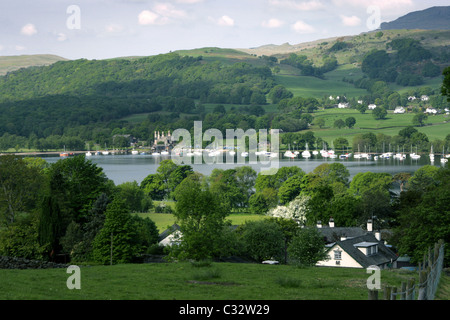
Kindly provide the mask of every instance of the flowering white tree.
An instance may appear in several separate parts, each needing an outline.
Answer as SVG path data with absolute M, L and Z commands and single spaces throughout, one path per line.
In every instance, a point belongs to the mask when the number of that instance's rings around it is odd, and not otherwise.
M 311 197 L 304 195 L 299 195 L 285 206 L 278 206 L 267 213 L 267 215 L 274 217 L 288 219 L 292 219 L 297 221 L 301 225 L 306 225 L 306 214 L 309 210 L 308 203 Z

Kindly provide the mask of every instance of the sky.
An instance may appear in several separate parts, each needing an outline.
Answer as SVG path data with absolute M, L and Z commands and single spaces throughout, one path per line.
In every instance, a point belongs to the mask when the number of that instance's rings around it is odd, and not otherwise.
M 130 56 L 149 56 L 177 50 L 207 47 L 236 48 L 250 48 L 270 44 L 279 45 L 285 43 L 295 44 L 338 36 L 355 35 L 377 29 L 380 23 L 394 20 L 410 12 L 432 7 L 449 5 L 447 0 L 266 0 L 67 0 L 0 0 L 0 56 L 38 54 L 53 54 L 69 59 L 101 59 Z

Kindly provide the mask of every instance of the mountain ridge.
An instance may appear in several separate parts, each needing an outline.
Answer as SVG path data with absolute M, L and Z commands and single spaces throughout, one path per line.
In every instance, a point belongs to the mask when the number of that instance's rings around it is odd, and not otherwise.
M 394 20 L 390 22 L 385 22 L 381 23 L 380 28 L 382 30 L 405 29 L 412 29 L 435 30 L 450 30 L 450 6 L 435 6 L 423 10 L 411 12 Z

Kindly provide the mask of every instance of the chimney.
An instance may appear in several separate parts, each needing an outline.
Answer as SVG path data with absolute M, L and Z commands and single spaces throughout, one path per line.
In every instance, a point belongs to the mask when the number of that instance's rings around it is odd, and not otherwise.
M 376 239 L 379 241 L 381 241 L 381 235 L 380 231 L 376 231 L 375 234 Z
M 368 232 L 372 232 L 373 230 L 373 223 L 371 219 L 370 218 L 367 222 L 367 230 Z
M 317 224 L 317 228 L 322 228 L 322 225 L 321 221 L 318 221 Z
M 331 217 L 329 221 L 329 226 L 330 228 L 334 228 L 335 224 L 334 223 L 334 219 Z

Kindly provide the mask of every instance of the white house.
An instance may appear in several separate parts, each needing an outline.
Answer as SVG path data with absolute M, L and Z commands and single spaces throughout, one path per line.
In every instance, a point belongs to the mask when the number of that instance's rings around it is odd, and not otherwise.
M 181 236 L 180 228 L 177 224 L 173 224 L 172 226 L 159 235 L 158 243 L 162 246 L 171 246 L 175 244 L 179 244 L 179 243 Z
M 444 110 L 447 116 L 448 115 L 450 114 L 450 109 L 449 108 L 445 108 Z
M 400 107 L 396 107 L 394 111 L 394 114 L 403 114 L 405 113 L 405 109 L 403 107 L 399 106 Z
M 430 98 L 426 95 L 422 95 L 421 97 L 421 101 L 428 101 L 429 99 Z
M 369 104 L 368 107 L 369 110 L 374 110 L 377 106 L 374 104 Z
M 339 103 L 338 106 L 338 108 L 342 109 L 343 108 L 348 108 L 349 107 L 349 103 Z
M 318 227 L 319 232 L 324 236 L 326 243 L 328 259 L 320 261 L 316 264 L 317 266 L 336 267 L 359 268 L 367 268 L 370 266 L 377 266 L 381 269 L 391 267 L 396 268 L 397 255 L 386 246 L 381 239 L 381 232 L 373 232 L 371 219 L 367 224 L 367 230 L 358 227 L 352 228 L 338 228 L 334 227 L 334 222 L 330 223 L 329 227 Z
M 414 96 L 409 96 L 408 98 L 408 102 L 409 100 L 410 102 L 416 100 L 416 97 Z
M 358 104 L 362 104 L 363 102 L 363 100 L 358 100 L 357 102 Z
M 329 100 L 334 100 L 333 96 L 329 96 Z
M 433 108 L 428 107 L 424 113 L 433 114 L 437 114 L 437 110 Z

